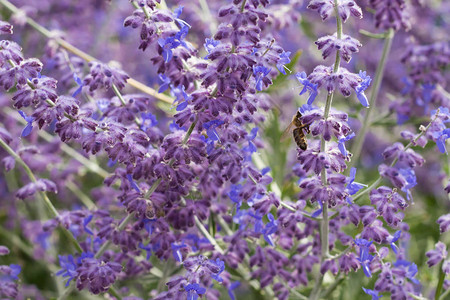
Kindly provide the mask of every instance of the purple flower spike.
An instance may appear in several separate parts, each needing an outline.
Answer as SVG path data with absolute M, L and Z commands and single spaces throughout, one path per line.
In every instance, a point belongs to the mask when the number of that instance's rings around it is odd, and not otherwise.
M 300 72 L 295 75 L 298 81 L 304 86 L 302 90 L 299 95 L 301 95 L 308 91 L 309 93 L 309 97 L 306 104 L 310 105 L 313 103 L 318 93 L 317 89 L 319 85 L 311 83 L 307 78 L 307 76 L 305 72 Z
M 198 299 L 198 295 L 204 295 L 202 294 L 206 293 L 206 289 L 202 287 L 197 283 L 193 283 L 195 284 L 190 284 L 185 287 L 185 289 L 187 292 L 187 300 L 196 300 Z
M 29 135 L 32 131 L 33 127 L 32 122 L 34 121 L 34 117 L 30 116 L 27 116 L 23 111 L 19 110 L 19 113 L 27 123 L 26 127 L 22 130 L 21 137 L 25 137 Z

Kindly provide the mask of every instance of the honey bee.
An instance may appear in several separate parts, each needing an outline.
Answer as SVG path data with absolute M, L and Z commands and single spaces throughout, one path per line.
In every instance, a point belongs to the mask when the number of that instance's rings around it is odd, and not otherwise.
M 303 124 L 300 119 L 302 115 L 298 110 L 296 114 L 293 118 L 292 121 L 283 133 L 281 139 L 281 140 L 285 140 L 289 135 L 292 130 L 293 137 L 297 145 L 300 149 L 305 150 L 307 149 L 307 142 L 305 134 L 305 131 L 308 135 L 310 132 L 309 124 Z

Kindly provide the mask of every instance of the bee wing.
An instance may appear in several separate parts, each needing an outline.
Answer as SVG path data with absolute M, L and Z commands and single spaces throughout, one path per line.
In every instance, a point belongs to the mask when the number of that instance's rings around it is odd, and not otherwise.
M 293 122 L 292 121 L 284 131 L 281 136 L 280 141 L 282 142 L 286 140 L 291 137 L 292 137 L 292 131 L 294 127 L 295 127 Z

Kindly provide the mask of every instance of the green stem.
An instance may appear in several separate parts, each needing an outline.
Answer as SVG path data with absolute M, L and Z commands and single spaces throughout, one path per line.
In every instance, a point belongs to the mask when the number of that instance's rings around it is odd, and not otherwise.
M 367 131 L 370 124 L 370 118 L 373 111 L 376 106 L 376 103 L 380 89 L 388 56 L 390 52 L 394 35 L 393 29 L 389 29 L 385 36 L 383 50 L 382 55 L 377 68 L 371 93 L 369 101 L 369 106 L 367 109 L 366 114 L 364 118 L 362 126 L 358 133 L 357 137 L 350 151 L 353 155 L 352 159 L 349 165 L 348 170 L 355 166 L 359 159 Z
M 443 260 L 439 265 L 439 276 L 438 285 L 437 285 L 434 299 L 437 300 L 439 300 L 441 295 L 444 282 L 445 277 L 446 275 L 443 270 Z
M 15 151 L 11 148 L 9 146 L 4 140 L 0 138 L 0 146 L 3 148 L 14 158 L 16 162 L 22 166 L 29 178 L 34 184 L 37 180 L 32 171 L 29 167 Z M 53 217 L 60 217 L 58 212 L 50 200 L 45 192 L 39 192 L 45 204 L 51 213 Z M 77 251 L 82 252 L 83 251 L 77 240 L 74 237 L 68 229 L 61 227 L 66 236 L 71 240 Z
M 246 2 L 248 0 L 243 0 L 240 11 L 243 12 L 245 8 Z
M 209 24 L 210 34 L 214 34 L 216 32 L 217 26 L 215 19 L 212 15 L 206 0 L 198 0 L 199 3 L 204 16 L 208 24 Z
M 322 220 L 320 224 L 321 249 L 321 253 L 320 266 L 329 256 L 329 226 L 328 207 L 328 203 L 325 201 L 322 205 Z M 323 277 L 318 270 L 314 287 L 310 295 L 309 299 L 313 300 L 317 300 L 320 296 L 322 288 Z M 339 14 L 338 9 L 338 1 L 334 0 L 334 7 L 336 19 L 337 29 L 337 38 L 341 39 L 343 34 L 342 25 L 342 21 Z M 329 93 L 327 96 L 326 103 L 324 111 L 324 120 L 327 121 L 331 107 L 333 99 L 333 93 Z M 341 58 L 340 51 L 336 51 L 336 57 L 334 67 L 332 71 L 337 72 L 339 69 Z M 326 186 L 327 184 L 327 171 L 324 167 L 321 172 L 321 180 L 323 185 Z M 320 152 L 326 152 L 326 142 L 322 135 L 321 139 Z
M 118 87 L 114 84 L 112 84 L 112 89 L 115 94 L 119 99 L 123 106 L 126 107 L 127 105 L 126 101 L 120 91 Z M 141 123 L 139 119 L 135 116 L 134 119 L 135 124 L 139 127 L 138 128 L 141 126 Z
M 75 195 L 77 196 L 82 203 L 86 206 L 88 210 L 96 210 L 98 209 L 95 203 L 90 199 L 88 195 L 87 195 L 73 182 L 69 180 L 66 183 L 66 187 Z
M 421 133 L 419 134 L 411 141 L 404 147 L 403 151 L 405 151 L 414 146 L 421 137 L 426 134 L 426 133 L 432 124 L 437 118 L 440 111 L 438 108 L 434 117 L 429 123 L 426 127 L 421 126 L 419 129 L 420 129 Z M 355 201 L 362 196 L 378 186 L 382 179 L 382 178 L 381 174 L 371 185 L 364 189 L 360 191 L 353 197 L 352 196 L 353 201 Z M 396 157 L 389 166 L 391 167 L 395 166 L 398 160 L 398 157 Z
M 68 42 L 60 38 L 55 36 L 52 32 L 45 28 L 29 17 L 26 17 L 26 23 L 34 29 L 44 36 L 49 39 L 53 39 L 58 45 L 66 50 L 88 62 L 94 61 L 98 61 L 96 58 L 88 54 L 77 48 Z M 148 94 L 161 101 L 169 103 L 173 103 L 173 98 L 166 95 L 158 93 L 157 91 L 134 79 L 130 78 L 126 81 L 129 85 L 143 92 Z M 20 13 L 21 10 L 15 6 L 10 2 L 6 0 L 0 0 L 0 4 L 13 13 Z

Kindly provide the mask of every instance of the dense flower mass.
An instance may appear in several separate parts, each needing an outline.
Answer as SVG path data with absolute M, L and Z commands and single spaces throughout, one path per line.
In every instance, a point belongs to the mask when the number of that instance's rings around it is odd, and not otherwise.
M 0 0 L 0 81 L 0 195 L 0 260 L 0 299 L 85 299 L 93 297 L 134 300 L 147 299 L 370 299 L 445 299 L 450 293 L 450 263 L 448 244 L 450 225 L 448 148 L 450 115 L 449 75 L 450 45 L 446 41 L 449 3 L 443 2 L 325 0 L 298 1 L 238 0 L 185 1 L 173 0 L 93 1 L 46 0 L 34 3 L 24 0 Z

